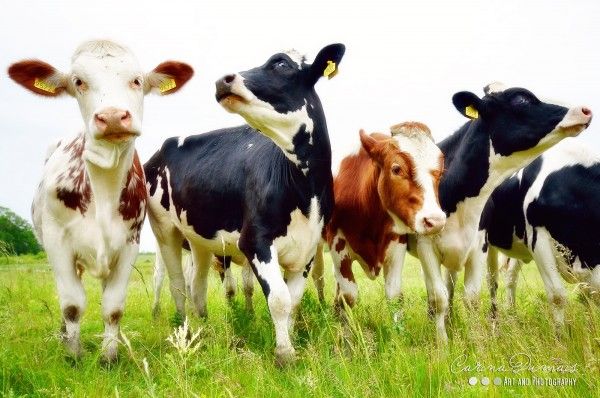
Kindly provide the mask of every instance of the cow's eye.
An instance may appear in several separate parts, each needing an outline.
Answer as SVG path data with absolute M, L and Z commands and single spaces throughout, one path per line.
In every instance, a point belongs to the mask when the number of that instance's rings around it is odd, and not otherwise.
M 130 83 L 136 88 L 142 87 L 141 86 L 142 83 L 141 78 L 136 78 Z
M 515 96 L 511 99 L 511 103 L 516 106 L 523 105 L 531 103 L 531 99 L 524 95 L 520 94 Z
M 282 69 L 287 68 L 288 64 L 283 60 L 279 60 L 281 61 L 277 61 L 274 65 L 274 68 L 277 69 Z
M 394 175 L 398 176 L 402 174 L 402 170 L 400 165 L 396 163 L 394 163 L 393 165 L 392 163 L 391 171 Z
M 87 88 L 87 86 L 85 82 L 81 79 L 77 77 L 76 77 L 74 78 L 73 79 L 73 83 L 78 91 L 81 92 L 85 91 Z

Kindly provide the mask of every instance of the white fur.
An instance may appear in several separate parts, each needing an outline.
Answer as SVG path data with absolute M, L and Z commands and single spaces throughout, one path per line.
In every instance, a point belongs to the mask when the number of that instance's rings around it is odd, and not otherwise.
M 65 185 L 59 181 L 59 176 L 75 166 L 70 152 L 64 148 L 73 140 L 63 140 L 48 158 L 41 183 L 34 199 L 33 217 L 39 237 L 42 241 L 55 272 L 60 303 L 63 310 L 71 305 L 77 307 L 81 316 L 85 305 L 85 295 L 81 282 L 75 272 L 77 264 L 103 280 L 104 286 L 102 311 L 105 322 L 104 355 L 111 361 L 116 355 L 118 323 L 110 322 L 111 314 L 123 312 L 127 282 L 138 251 L 138 244 L 131 240 L 131 226 L 135 220 L 125 221 L 119 213 L 119 200 L 128 172 L 132 165 L 134 152 L 133 140 L 113 145 L 96 139 L 97 131 L 94 122 L 94 114 L 109 106 L 129 110 L 132 116 L 132 128 L 140 133 L 143 102 L 143 90 L 133 91 L 125 79 L 135 78 L 141 72 L 133 55 L 123 47 L 107 42 L 88 42 L 79 48 L 72 58 L 72 73 L 64 78 L 69 80 L 69 91 L 77 98 L 85 125 L 84 167 L 91 186 L 91 198 L 86 212 L 82 215 L 80 211 L 68 208 L 56 196 L 56 189 Z M 75 355 L 79 355 L 79 322 L 67 322 L 67 345 Z M 86 81 L 87 90 L 81 92 L 71 83 L 76 77 Z M 68 186 L 70 179 L 66 177 L 66 188 L 73 188 Z

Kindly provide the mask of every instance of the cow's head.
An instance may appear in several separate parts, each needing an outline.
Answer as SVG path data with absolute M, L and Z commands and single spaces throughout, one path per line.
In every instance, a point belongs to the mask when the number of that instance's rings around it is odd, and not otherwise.
M 453 102 L 458 111 L 465 116 L 481 123 L 481 129 L 489 133 L 492 147 L 495 154 L 505 157 L 521 151 L 534 152 L 545 150 L 567 136 L 576 136 L 590 124 L 592 117 L 592 112 L 588 108 L 579 106 L 571 108 L 541 101 L 531 92 L 523 88 L 506 88 L 500 83 L 492 83 L 484 88 L 485 95 L 482 99 L 470 92 L 458 92 L 453 97 Z
M 443 154 L 433 141 L 429 128 L 422 123 L 414 122 L 408 122 L 392 126 L 392 137 L 381 134 L 368 135 L 362 129 L 359 134 L 362 146 L 379 170 L 379 174 L 377 184 L 379 196 L 383 206 L 393 220 L 399 233 L 409 233 L 430 234 L 439 232 L 445 226 L 446 216 L 439 204 L 438 191 L 439 183 L 443 170 Z
M 47 63 L 39 60 L 25 60 L 11 65 L 8 70 L 9 76 L 16 82 L 34 93 L 49 97 L 56 97 L 67 94 L 76 98 L 85 124 L 86 142 L 96 142 L 101 146 L 120 145 L 131 141 L 141 134 L 141 125 L 143 113 L 143 96 L 151 91 L 169 94 L 176 92 L 193 76 L 193 70 L 189 65 L 174 61 L 163 62 L 147 74 L 143 72 L 132 52 L 123 46 L 110 41 L 101 40 L 86 42 L 79 46 L 72 57 L 70 73 L 63 73 Z
M 335 74 L 345 51 L 344 44 L 333 44 L 322 48 L 312 64 L 307 64 L 304 57 L 300 56 L 295 52 L 280 53 L 272 55 L 264 65 L 243 72 L 227 75 L 216 82 L 216 100 L 229 112 L 240 114 L 253 127 L 271 139 L 285 151 L 286 155 L 295 153 L 295 137 L 299 134 L 312 134 L 317 124 L 324 123 L 320 102 L 314 90 L 315 83 L 323 76 L 331 77 Z

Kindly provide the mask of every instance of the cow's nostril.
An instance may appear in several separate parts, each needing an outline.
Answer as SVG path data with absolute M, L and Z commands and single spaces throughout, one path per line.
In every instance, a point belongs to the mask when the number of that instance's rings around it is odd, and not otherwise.
M 429 219 L 428 218 L 424 218 L 423 221 L 424 226 L 429 229 L 430 227 L 431 229 L 434 225 L 433 222 Z
M 234 81 L 235 77 L 235 75 L 231 74 L 230 75 L 226 75 L 223 80 L 226 84 L 230 84 Z
M 582 109 L 582 113 L 587 116 L 591 116 L 592 115 L 592 111 L 588 108 L 584 107 Z
M 123 121 L 129 120 L 131 116 L 129 112 L 127 111 L 126 111 L 121 118 L 122 122 Z

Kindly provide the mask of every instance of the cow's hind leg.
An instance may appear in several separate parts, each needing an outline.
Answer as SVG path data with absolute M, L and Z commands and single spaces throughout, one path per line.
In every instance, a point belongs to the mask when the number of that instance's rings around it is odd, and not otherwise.
M 225 296 L 230 303 L 234 298 L 237 290 L 237 284 L 231 268 L 231 257 L 222 257 L 218 258 L 222 261 L 223 274 L 222 281 L 224 286 L 225 292 Z
M 532 239 L 533 256 L 540 273 L 546 289 L 548 300 L 551 306 L 552 314 L 556 326 L 561 330 L 564 326 L 564 315 L 567 298 L 566 290 L 562 282 L 558 269 L 554 252 L 553 241 L 550 235 L 545 228 L 535 228 L 534 230 L 537 235 L 535 246 Z
M 162 239 L 158 239 L 158 246 L 161 258 L 162 258 L 166 267 L 169 279 L 169 286 L 172 297 L 175 303 L 176 311 L 175 321 L 182 324 L 185 317 L 186 286 L 182 264 L 182 249 L 183 237 L 179 231 L 173 228 L 169 231 L 160 235 Z
M 195 268 L 192 279 L 190 283 L 190 287 L 191 299 L 194 305 L 196 312 L 199 317 L 207 317 L 207 285 L 208 273 L 212 259 L 212 253 L 192 245 L 192 252 L 193 264 Z
M 242 267 L 242 276 L 243 288 L 245 299 L 246 311 L 251 314 L 254 313 L 253 301 L 254 285 L 254 276 L 252 268 L 246 259 Z
M 153 278 L 154 299 L 152 307 L 152 314 L 155 319 L 160 313 L 160 299 L 162 287 L 164 281 L 166 270 L 164 262 L 161 257 L 159 248 L 157 247 L 155 256 L 155 260 Z
M 312 269 L 312 276 L 315 287 L 316 288 L 319 301 L 322 305 L 325 301 L 324 290 L 324 270 L 323 247 L 323 242 L 320 242 L 317 247 L 317 250 L 314 259 Z
M 523 264 L 521 260 L 516 259 L 512 258 L 507 258 L 506 282 L 507 292 L 507 303 L 510 309 L 514 310 L 516 303 L 516 293 L 518 281 L 519 274 Z

